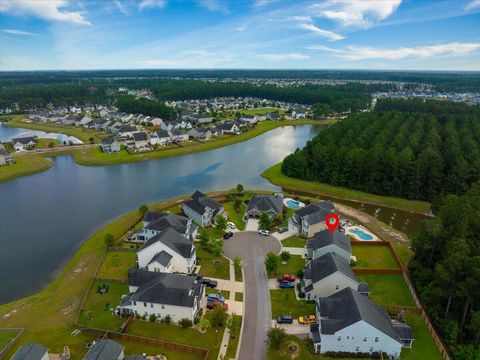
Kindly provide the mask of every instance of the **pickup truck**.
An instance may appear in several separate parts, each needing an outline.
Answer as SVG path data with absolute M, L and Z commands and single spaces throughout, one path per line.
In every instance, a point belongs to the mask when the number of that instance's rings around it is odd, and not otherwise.
M 300 316 L 298 320 L 299 324 L 306 325 L 312 324 L 316 322 L 316 318 L 315 315 L 306 315 L 304 316 Z

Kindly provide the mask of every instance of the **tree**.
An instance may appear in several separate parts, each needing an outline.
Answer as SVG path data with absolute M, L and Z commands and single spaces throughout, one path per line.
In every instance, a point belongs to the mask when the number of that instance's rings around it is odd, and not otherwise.
M 259 223 L 260 229 L 267 229 L 271 226 L 272 222 L 271 219 L 267 213 L 264 212 L 260 214 Z
M 138 210 L 139 214 L 143 217 L 145 214 L 149 209 L 147 205 L 144 204 L 140 206 Z
M 156 316 L 155 314 L 151 314 L 149 317 L 149 321 L 151 322 L 155 322 L 156 320 Z
M 49 142 L 48 147 L 51 148 L 55 147 L 55 143 L 53 142 Z
M 203 331 L 209 330 L 207 329 L 210 328 L 211 325 L 209 320 L 205 317 L 203 317 L 198 324 L 199 328 Z
M 226 324 L 227 329 L 230 331 L 230 335 L 233 340 L 236 336 L 240 328 L 241 324 L 240 318 L 234 313 L 232 313 L 232 315 L 228 317 Z
M 223 306 L 219 305 L 220 306 L 215 306 L 213 310 L 211 312 L 211 320 L 214 327 L 224 326 L 228 316 Z
M 92 144 L 94 144 L 94 138 L 92 137 L 89 138 L 89 143 Z
M 237 184 L 236 188 L 238 193 L 242 193 L 244 191 L 244 187 L 243 185 L 239 183 L 240 184 Z
M 334 112 L 332 108 L 327 104 L 319 103 L 315 103 L 312 107 L 313 114 L 315 119 L 322 118 L 333 115 Z
M 223 240 L 219 238 L 215 238 L 217 239 L 211 239 L 209 243 L 209 251 L 213 253 L 215 257 L 219 257 L 222 255 L 223 251 Z
M 109 233 L 105 235 L 104 242 L 106 247 L 113 247 L 115 243 L 115 238 L 113 234 Z
M 210 239 L 208 233 L 205 229 L 201 229 L 200 232 L 200 244 L 201 244 L 203 248 L 207 248 L 210 241 Z
M 217 216 L 215 219 L 215 225 L 218 230 L 223 233 L 226 230 L 227 226 L 227 221 L 225 217 L 223 216 Z
M 275 254 L 271 252 L 270 252 L 266 255 L 266 259 L 265 263 L 267 272 L 271 273 L 276 271 L 278 269 L 279 263 L 279 257 Z
M 282 343 L 285 341 L 286 337 L 286 332 L 284 328 L 275 326 L 267 332 L 267 336 L 270 347 L 277 349 L 279 349 Z
M 233 205 L 236 212 L 239 212 L 242 204 L 242 202 L 240 198 L 235 198 L 234 203 L 234 205 Z
M 283 262 L 287 262 L 290 258 L 291 256 L 289 252 L 284 250 L 284 251 L 281 252 L 280 257 L 282 261 Z

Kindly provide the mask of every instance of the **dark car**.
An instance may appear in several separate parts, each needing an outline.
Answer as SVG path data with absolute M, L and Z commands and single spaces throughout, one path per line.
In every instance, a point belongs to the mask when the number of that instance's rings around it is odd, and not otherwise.
M 279 324 L 292 324 L 293 322 L 293 317 L 290 315 L 282 315 L 278 317 L 277 316 L 276 322 Z
M 210 288 L 216 288 L 218 284 L 218 282 L 217 281 L 205 278 L 204 278 L 202 282 L 204 285 Z
M 281 281 L 279 284 L 279 288 L 283 289 L 287 289 L 294 288 L 295 286 L 295 282 L 291 281 L 293 282 L 287 281 Z
M 288 231 L 288 227 L 282 227 L 277 230 L 278 232 L 278 233 L 282 234 L 280 233 L 284 233 Z
M 231 238 L 233 236 L 233 232 L 228 232 L 224 234 L 223 239 L 225 240 Z

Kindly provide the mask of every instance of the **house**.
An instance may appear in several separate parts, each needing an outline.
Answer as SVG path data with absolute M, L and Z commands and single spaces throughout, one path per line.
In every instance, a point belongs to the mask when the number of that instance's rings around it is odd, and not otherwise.
M 150 124 L 154 126 L 160 126 L 163 122 L 164 121 L 160 118 L 157 117 L 150 119 Z
M 349 287 L 367 296 L 370 292 L 367 284 L 362 282 L 358 282 L 353 272 L 350 267 L 349 261 L 340 256 L 335 253 L 328 253 L 320 257 L 310 261 L 304 269 L 304 276 L 301 283 L 301 290 L 305 295 L 306 300 L 311 300 L 320 297 L 327 297 L 347 287 Z
M 174 129 L 180 129 L 181 126 L 180 125 L 178 122 L 170 121 L 164 121 L 160 126 L 161 129 L 166 131 L 170 131 Z
M 323 201 L 317 204 L 311 204 L 296 211 L 294 215 L 288 220 L 288 227 L 291 232 L 302 235 L 306 237 L 312 237 L 317 232 L 326 229 L 325 218 L 326 216 L 335 210 L 331 201 Z
M 76 125 L 76 123 L 78 123 L 82 120 L 84 116 L 82 115 L 69 115 L 60 120 L 60 121 L 62 125 Z
M 340 256 L 344 258 L 346 261 L 350 262 L 352 250 L 349 238 L 344 234 L 336 230 L 333 233 L 326 229 L 316 233 L 312 239 L 308 241 L 307 246 L 307 255 L 308 259 L 313 260 L 322 256 L 328 253 L 335 253 Z
M 241 115 L 239 119 L 239 120 L 250 123 L 250 124 L 254 124 L 258 122 L 258 120 L 256 116 L 252 115 Z
M 115 138 L 111 137 L 107 138 L 102 139 L 101 144 L 102 151 L 105 153 L 118 152 L 120 152 L 120 144 Z
M 27 343 L 29 344 L 22 345 L 16 352 L 10 360 L 48 360 L 49 358 L 48 349 L 42 345 L 35 343 Z
M 116 132 L 117 136 L 122 137 L 127 137 L 132 136 L 134 132 L 137 132 L 137 128 L 134 126 L 130 125 L 126 124 L 128 125 L 124 125 L 116 129 Z
M 86 114 L 83 116 L 79 116 L 75 118 L 75 126 L 83 126 L 91 121 L 92 121 L 92 119 L 90 115 Z
M 133 138 L 134 143 L 134 147 L 137 149 L 145 148 L 148 147 L 149 143 L 149 141 L 148 134 L 145 132 L 134 132 L 132 136 Z
M 158 273 L 150 272 L 139 269 L 130 269 L 128 283 L 130 293 L 122 299 L 120 304 L 117 308 L 118 315 L 134 314 L 137 316 L 144 316 L 148 317 L 153 315 L 158 319 L 162 319 L 169 316 L 175 323 L 185 318 L 193 321 L 199 314 L 204 296 L 204 285 L 197 282 L 197 277 L 181 274 L 166 273 L 162 272 Z
M 276 121 L 280 120 L 280 115 L 278 111 L 274 111 L 274 112 L 267 113 L 265 117 L 267 121 L 268 120 Z
M 184 142 L 189 140 L 189 134 L 178 129 L 173 129 L 169 131 L 168 131 L 170 138 L 172 142 Z
M 244 215 L 245 219 L 252 218 L 259 218 L 262 213 L 266 213 L 273 219 L 275 216 L 283 213 L 283 198 L 280 194 L 272 195 L 253 195 L 249 202 L 248 201 L 247 209 Z
M 171 227 L 181 235 L 189 239 L 196 236 L 197 228 L 192 222 L 192 220 L 185 217 L 168 213 L 146 212 L 143 219 L 144 228 L 136 234 L 137 240 L 141 241 L 145 241 Z
M 33 148 L 36 144 L 36 141 L 34 137 L 24 137 L 20 138 L 13 138 L 11 141 L 13 146 L 16 151 L 19 151 L 25 149 L 29 149 Z
M 219 131 L 222 135 L 225 134 L 234 134 L 238 132 L 240 130 L 238 126 L 233 122 L 228 121 L 230 122 L 225 122 L 216 126 L 217 131 Z
M 104 339 L 100 341 L 93 344 L 83 359 L 84 360 L 121 360 L 125 359 L 124 350 L 123 346 L 109 339 Z
M 191 138 L 199 140 L 207 140 L 211 138 L 212 137 L 212 133 L 210 129 L 204 128 L 198 127 L 200 128 L 193 128 L 189 130 L 188 129 L 188 134 Z
M 150 140 L 152 145 L 159 145 L 164 146 L 172 142 L 169 135 L 167 131 L 163 130 L 159 130 L 152 135 Z
M 333 295 L 319 298 L 316 305 L 317 323 L 310 325 L 310 336 L 313 342 L 316 353 L 337 352 L 363 353 L 384 352 L 397 360 L 399 357 L 403 346 L 411 346 L 413 335 L 410 328 L 409 339 L 402 339 L 398 333 L 408 333 L 399 327 L 396 327 L 384 309 L 350 288 L 346 288 Z
M 189 120 L 194 124 L 200 124 L 211 123 L 213 120 L 214 119 L 210 116 L 198 114 L 194 114 L 194 115 L 189 116 L 185 119 L 188 120 Z
M 11 165 L 15 163 L 15 159 L 14 159 L 13 155 L 4 150 L 0 149 L 0 166 Z
M 181 235 L 172 228 L 168 228 L 147 240 L 142 248 L 137 253 L 138 266 L 142 269 L 156 272 L 167 271 L 187 273 L 191 273 L 194 269 L 196 262 L 196 250 L 192 240 Z M 162 254 L 163 251 L 167 254 Z
M 204 228 L 208 226 L 213 225 L 214 219 L 218 216 L 228 217 L 227 213 L 226 213 L 224 208 L 221 204 L 197 190 L 192 196 L 190 200 L 184 201 L 180 206 L 183 211 L 187 217 L 191 219 L 197 224 Z

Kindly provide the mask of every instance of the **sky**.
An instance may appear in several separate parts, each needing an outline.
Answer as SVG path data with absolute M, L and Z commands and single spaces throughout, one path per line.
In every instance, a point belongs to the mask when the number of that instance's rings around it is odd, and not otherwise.
M 320 1 L 282 0 L 65 0 L 0 0 L 0 70 L 151 69 L 171 68 L 320 69 L 480 70 L 480 0 L 326 0 Z

